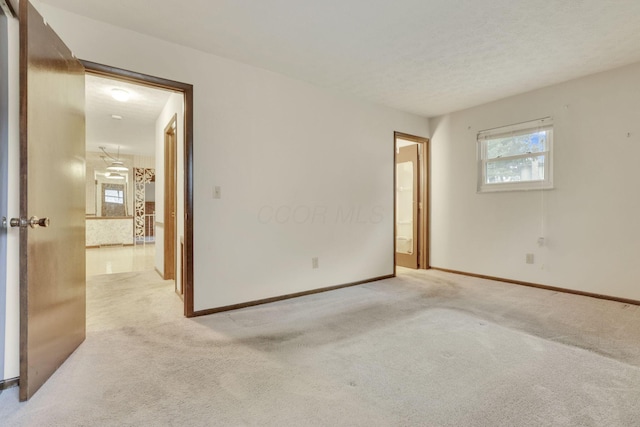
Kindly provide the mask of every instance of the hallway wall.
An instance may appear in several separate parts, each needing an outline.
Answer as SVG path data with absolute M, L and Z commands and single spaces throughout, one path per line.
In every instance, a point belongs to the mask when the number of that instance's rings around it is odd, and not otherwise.
M 79 58 L 187 83 L 194 84 L 194 190 L 195 310 L 201 310 L 393 274 L 393 131 L 429 136 L 428 121 L 424 118 L 345 97 L 281 75 L 159 40 L 43 5 L 39 8 L 50 24 Z M 221 199 L 213 199 L 214 186 L 221 186 Z M 319 269 L 311 269 L 311 257 L 319 257 Z

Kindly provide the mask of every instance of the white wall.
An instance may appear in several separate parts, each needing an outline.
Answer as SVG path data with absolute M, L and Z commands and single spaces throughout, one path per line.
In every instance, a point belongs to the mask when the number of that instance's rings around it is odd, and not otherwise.
M 428 135 L 428 121 L 423 118 L 344 97 L 283 76 L 87 19 L 44 5 L 41 12 L 79 58 L 193 84 L 194 88 L 194 229 L 194 280 L 195 310 L 201 310 L 387 275 L 393 273 L 393 130 L 424 136 Z M 222 187 L 222 198 L 214 201 L 212 194 L 215 185 Z M 310 259 L 316 255 L 320 260 L 320 268 L 312 271 Z M 264 211 L 272 209 L 282 214 L 276 219 L 268 218 Z M 286 217 L 287 209 L 297 209 L 297 219 Z
M 640 261 L 640 192 L 638 188 L 638 160 L 640 156 L 640 64 L 572 81 L 448 115 L 431 120 L 432 139 L 431 260 L 432 266 L 625 298 L 640 300 Z M 476 134 L 481 130 L 539 118 L 552 115 L 554 122 L 554 189 L 546 191 L 512 192 L 476 194 Z M 535 253 L 535 265 L 525 264 L 525 253 Z M 537 237 L 545 237 L 547 244 L 540 248 L 537 244 Z
M 8 18 L 8 43 L 9 115 L 9 130 L 8 201 L 8 218 L 19 217 L 19 79 L 19 40 L 18 21 L 13 18 Z M 5 338 L 4 375 L 0 380 L 15 378 L 19 376 L 19 230 L 11 227 L 7 232 L 7 258 L 6 262 L 7 278 L 5 321 Z
M 172 117 L 176 115 L 177 136 L 176 140 L 177 186 L 176 196 L 178 201 L 177 205 L 176 256 L 176 287 L 179 291 L 182 287 L 180 273 L 182 266 L 182 261 L 180 255 L 180 237 L 184 235 L 184 193 L 184 95 L 173 93 L 156 121 L 156 191 L 155 195 L 156 211 L 156 221 L 164 222 L 164 142 L 165 129 Z M 164 226 L 156 226 L 155 255 L 155 268 L 164 275 Z

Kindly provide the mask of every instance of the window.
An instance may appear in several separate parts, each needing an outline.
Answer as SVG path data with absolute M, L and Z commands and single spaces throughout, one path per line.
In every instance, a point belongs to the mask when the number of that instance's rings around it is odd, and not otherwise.
M 122 190 L 106 189 L 105 188 L 104 196 L 104 200 L 106 203 L 110 203 L 123 204 L 124 200 L 124 195 Z
M 552 153 L 553 123 L 551 117 L 479 132 L 477 137 L 478 143 L 478 192 L 547 189 L 553 188 L 552 175 Z
M 102 196 L 100 210 L 101 216 L 105 217 L 122 216 L 126 216 L 126 209 L 125 186 L 124 184 L 120 184 L 102 183 Z

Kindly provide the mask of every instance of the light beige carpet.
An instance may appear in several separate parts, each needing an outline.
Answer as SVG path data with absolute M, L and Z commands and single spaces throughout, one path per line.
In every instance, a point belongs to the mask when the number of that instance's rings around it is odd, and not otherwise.
M 142 426 L 270 425 L 275 426 L 413 426 L 639 426 L 640 422 L 640 307 L 435 272 L 404 272 L 397 278 L 346 289 L 189 320 L 181 317 L 181 301 L 174 295 L 172 282 L 160 281 L 153 272 L 96 276 L 90 280 L 88 292 L 88 333 L 87 340 L 29 402 L 18 404 L 16 388 L 0 394 L 0 424 L 32 426 Z

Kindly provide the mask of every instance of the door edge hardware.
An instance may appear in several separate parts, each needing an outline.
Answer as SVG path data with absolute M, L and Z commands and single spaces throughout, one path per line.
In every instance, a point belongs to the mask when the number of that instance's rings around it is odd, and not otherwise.
M 43 228 L 49 227 L 50 223 L 50 219 L 45 217 L 46 218 L 40 218 L 33 216 L 27 220 L 27 219 L 23 218 L 11 218 L 9 223 L 11 227 L 16 227 L 25 228 L 28 226 L 34 229 L 38 227 L 45 227 Z

